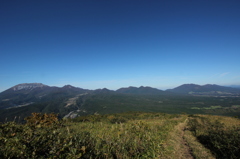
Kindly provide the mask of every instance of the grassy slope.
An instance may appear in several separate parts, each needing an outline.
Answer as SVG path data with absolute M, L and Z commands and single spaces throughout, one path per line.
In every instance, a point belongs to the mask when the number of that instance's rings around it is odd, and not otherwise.
M 205 115 L 184 115 L 157 113 L 147 113 L 134 112 L 128 113 L 105 115 L 95 115 L 77 118 L 72 121 L 65 121 L 64 125 L 56 123 L 52 126 L 44 126 L 45 122 L 36 124 L 35 120 L 29 125 L 18 125 L 11 123 L 1 125 L 0 138 L 0 157 L 5 158 L 55 158 L 144 158 L 216 158 L 221 158 L 219 151 L 227 154 L 231 158 L 236 158 L 240 149 L 239 145 L 240 139 L 240 123 L 239 119 L 228 117 Z M 218 147 L 225 147 L 220 150 L 211 147 L 214 143 Z M 216 135 L 211 137 L 211 132 Z M 232 135 L 235 140 L 230 140 Z M 211 140 L 201 140 L 206 138 Z M 231 130 L 238 130 L 234 132 Z
M 103 120 L 99 122 L 74 123 L 71 127 L 75 133 L 84 131 L 90 133 L 92 138 L 96 139 L 94 145 L 95 154 L 98 154 L 100 158 L 161 158 L 165 158 L 172 154 L 172 146 L 168 146 L 168 137 L 170 132 L 174 130 L 175 126 L 184 121 L 188 117 L 185 115 L 173 115 L 157 113 L 139 113 L 135 114 L 123 114 L 123 116 L 113 115 L 107 116 L 106 118 L 111 121 L 115 118 L 118 119 L 125 118 L 127 122 L 119 124 L 112 124 Z
M 205 115 L 194 115 L 189 118 L 188 126 L 188 130 L 196 137 L 199 142 L 203 144 L 206 148 L 210 149 L 213 154 L 218 158 L 240 158 L 240 125 L 240 120 L 236 118 L 219 116 Z

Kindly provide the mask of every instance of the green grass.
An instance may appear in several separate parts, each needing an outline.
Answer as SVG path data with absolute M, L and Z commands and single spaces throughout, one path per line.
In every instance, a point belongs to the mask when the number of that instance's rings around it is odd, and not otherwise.
M 223 107 L 221 106 L 212 106 L 208 107 L 201 107 L 203 108 L 195 107 L 190 108 L 192 109 L 208 109 L 206 110 L 211 109 L 219 109 Z
M 240 137 L 239 126 L 240 124 L 239 119 L 227 117 L 194 115 L 190 117 L 187 115 L 168 114 L 162 113 L 131 112 L 127 113 L 106 115 L 94 115 L 77 118 L 73 120 L 67 119 L 59 122 L 54 114 L 46 115 L 35 114 L 31 117 L 26 118 L 27 124 L 18 124 L 14 122 L 9 122 L 0 124 L 0 158 L 79 158 L 118 158 L 122 159 L 139 158 L 181 158 L 181 155 L 191 156 L 192 155 L 196 158 L 213 158 L 212 154 L 221 159 L 220 155 L 227 157 L 234 158 L 239 157 L 239 149 Z M 188 146 L 182 146 L 186 141 L 192 151 L 192 154 L 186 150 Z M 204 149 L 204 144 L 209 150 Z M 188 127 L 185 126 L 188 122 Z
M 32 122 L 23 125 L 12 122 L 1 124 L 0 139 L 0 157 L 3 158 L 79 158 L 161 158 L 169 154 L 170 152 L 169 148 L 165 146 L 168 134 L 174 129 L 174 126 L 185 119 L 187 115 L 172 115 L 160 113 L 137 113 L 116 114 L 101 116 L 97 115 L 83 118 L 77 119 L 83 121 L 81 122 L 76 121 L 54 122 L 49 124 L 45 118 L 37 116 L 38 120 L 36 120 L 36 114 L 34 118 L 27 118 Z M 45 122 L 37 122 L 35 126 L 33 121 L 44 121 Z
M 218 158 L 229 158 L 236 159 L 240 158 L 240 125 L 240 120 L 235 118 L 225 117 L 213 116 L 199 115 L 195 115 L 190 118 L 188 125 L 189 125 L 189 129 L 206 148 L 210 149 L 213 154 Z

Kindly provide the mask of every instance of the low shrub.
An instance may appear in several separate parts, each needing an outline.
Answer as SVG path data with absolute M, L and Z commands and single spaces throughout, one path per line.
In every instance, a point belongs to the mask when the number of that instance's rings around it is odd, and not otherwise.
M 238 126 L 226 127 L 225 124 L 217 120 L 213 121 L 211 121 L 207 118 L 200 117 L 198 118 L 194 118 L 190 120 L 188 124 L 189 128 L 202 144 L 212 151 L 213 154 L 218 158 L 227 158 L 236 159 L 240 158 L 240 127 Z
M 64 128 L 63 124 L 59 125 L 59 121 L 56 119 L 57 115 L 51 114 L 47 114 L 43 115 L 34 113 L 32 117 L 26 118 L 28 124 L 22 125 L 14 123 L 16 122 L 11 122 L 5 123 L 0 125 L 0 158 L 19 158 L 17 159 L 26 158 L 79 158 L 87 154 L 89 141 L 90 141 L 88 133 L 74 134 L 70 134 L 70 130 L 65 126 Z
M 110 123 L 114 124 L 117 123 L 118 124 L 127 122 L 127 119 L 126 119 L 122 117 L 114 117 L 110 119 Z

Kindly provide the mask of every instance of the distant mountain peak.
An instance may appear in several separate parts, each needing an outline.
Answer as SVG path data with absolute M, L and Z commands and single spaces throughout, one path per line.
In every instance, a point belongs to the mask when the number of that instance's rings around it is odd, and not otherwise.
M 19 84 L 11 88 L 11 89 L 15 91 L 24 90 L 30 90 L 36 88 L 48 87 L 48 86 L 41 83 L 21 83 L 23 84 Z
M 67 88 L 71 89 L 72 88 L 77 88 L 71 85 L 66 85 L 64 86 L 63 87 L 63 88 Z
M 188 87 L 201 86 L 201 85 L 190 83 L 188 84 L 183 84 L 177 87 Z
M 103 89 L 98 89 L 94 90 L 94 93 L 106 93 L 115 92 L 106 88 L 101 88 Z
M 182 85 L 172 89 L 168 89 L 167 91 L 175 93 L 187 94 L 196 95 L 200 95 L 217 96 L 224 96 L 222 95 L 229 96 L 233 96 L 237 94 L 239 94 L 239 90 L 234 88 L 229 87 L 221 86 L 214 84 L 197 85 L 195 84 L 184 84 Z
M 131 86 L 126 88 L 121 88 L 115 91 L 119 93 L 135 94 L 150 94 L 148 95 L 153 94 L 151 95 L 155 94 L 159 94 L 163 92 L 164 91 L 162 91 L 158 89 L 146 86 L 145 88 L 145 86 L 135 87 Z

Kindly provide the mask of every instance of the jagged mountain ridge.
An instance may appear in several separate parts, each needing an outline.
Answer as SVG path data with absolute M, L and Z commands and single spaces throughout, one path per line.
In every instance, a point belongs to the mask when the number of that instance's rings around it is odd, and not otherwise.
M 153 94 L 151 95 L 156 94 L 163 94 L 164 92 L 164 91 L 154 88 L 150 87 L 146 87 L 140 86 L 142 87 L 137 88 L 139 87 L 133 87 L 121 88 L 115 91 L 118 93 L 122 93 L 133 94 L 139 94 L 139 95 L 143 94 L 147 95 L 148 93 L 149 95 Z
M 84 89 L 76 87 L 70 85 L 66 85 L 62 87 L 57 87 L 53 86 L 53 87 L 40 83 L 22 83 L 24 84 L 19 84 L 8 89 L 0 93 L 0 109 L 12 108 L 22 106 L 26 106 L 35 103 L 39 103 L 53 100 L 56 96 L 61 96 L 61 98 L 71 98 L 77 95 L 86 93 L 97 94 L 103 94 L 101 93 L 108 94 L 116 93 L 127 94 L 149 95 L 157 95 L 164 94 L 164 91 L 159 90 L 155 88 L 147 87 L 140 86 L 139 88 L 135 87 L 121 88 L 115 91 L 107 89 L 107 88 L 92 90 Z
M 126 111 L 164 111 L 166 110 L 171 112 L 180 111 L 179 107 L 185 107 L 185 103 L 182 101 L 187 101 L 193 95 L 216 96 L 216 92 L 220 91 L 219 97 L 222 96 L 239 96 L 240 89 L 236 89 L 214 85 L 206 85 L 202 86 L 193 84 L 186 84 L 175 88 L 175 89 L 163 91 L 150 87 L 133 87 L 121 88 L 115 91 L 104 88 L 102 89 L 92 90 L 84 89 L 68 85 L 61 87 L 53 87 L 42 84 L 30 83 L 20 84 L 10 88 L 0 94 L 0 121 L 4 121 L 7 116 L 12 119 L 16 116 L 21 116 L 22 119 L 27 116 L 31 115 L 32 112 L 51 113 L 51 112 L 58 113 L 60 117 L 69 116 L 69 117 L 74 116 L 92 114 L 97 112 L 106 113 L 116 113 Z M 223 90 L 231 90 L 231 92 L 223 92 Z M 192 111 L 190 108 L 185 111 Z M 199 104 L 203 102 L 195 102 Z M 178 90 L 184 90 L 182 92 Z M 197 89 L 200 92 L 196 92 Z M 206 93 L 205 91 L 211 91 Z
M 19 84 L 8 89 L 0 93 L 0 109 L 12 108 L 31 105 L 31 104 L 36 103 L 47 102 L 53 100 L 58 100 L 59 97 L 69 99 L 67 98 L 72 98 L 76 96 L 76 95 L 88 93 L 93 94 L 112 94 L 116 93 L 120 94 L 145 95 L 169 95 L 180 94 L 185 95 L 218 96 L 240 96 L 240 89 L 222 86 L 209 84 L 205 85 L 189 84 L 184 84 L 175 88 L 164 91 L 155 88 L 142 86 L 140 87 L 132 87 L 132 86 L 125 88 L 121 88 L 115 91 L 106 88 L 94 90 L 83 89 L 69 85 L 66 85 L 62 87 L 49 86 L 41 83 L 22 83 L 24 84 Z
M 22 83 L 24 84 L 19 84 L 11 88 L 12 89 L 15 91 L 21 90 L 26 89 L 24 90 L 37 88 L 39 87 L 40 88 L 44 87 L 48 87 L 48 86 L 41 83 Z
M 65 97 L 72 96 L 78 94 L 90 92 L 90 90 L 88 90 L 71 86 L 70 85 L 66 85 L 62 87 L 52 87 L 39 83 L 22 83 L 24 84 L 19 84 L 8 89 L 0 93 L 0 109 L 4 109 L 13 107 L 17 107 L 23 105 L 27 105 L 35 103 L 44 102 L 49 101 L 54 99 L 54 96 L 67 96 Z
M 62 87 L 49 86 L 41 83 L 22 83 L 24 84 L 19 84 L 8 89 L 0 93 L 0 109 L 2 108 L 1 104 L 3 104 L 1 102 L 5 101 L 9 101 L 13 100 L 17 98 L 21 98 L 21 101 L 25 101 L 26 98 L 34 98 L 35 100 L 40 99 L 45 96 L 49 94 L 59 92 L 63 92 L 71 94 L 92 93 L 118 93 L 125 94 L 148 95 L 167 95 L 177 93 L 177 94 L 192 95 L 240 95 L 240 89 L 236 88 L 208 84 L 206 85 L 188 84 L 184 84 L 175 88 L 164 91 L 155 88 L 142 86 L 140 87 L 135 87 L 129 86 L 131 87 L 117 89 L 116 91 L 110 90 L 106 88 L 101 89 L 93 90 L 84 89 L 76 87 L 70 85 L 66 85 Z

